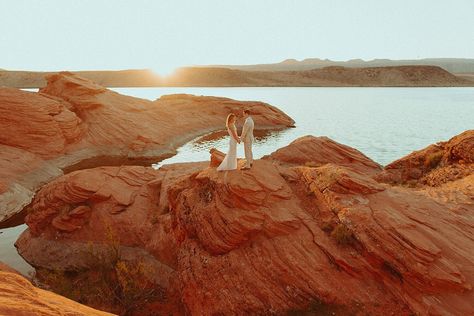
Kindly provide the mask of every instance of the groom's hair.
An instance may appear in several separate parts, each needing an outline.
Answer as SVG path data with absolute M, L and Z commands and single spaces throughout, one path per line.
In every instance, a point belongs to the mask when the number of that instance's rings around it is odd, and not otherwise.
M 243 113 L 246 114 L 250 115 L 251 113 L 249 109 L 245 109 L 244 108 Z

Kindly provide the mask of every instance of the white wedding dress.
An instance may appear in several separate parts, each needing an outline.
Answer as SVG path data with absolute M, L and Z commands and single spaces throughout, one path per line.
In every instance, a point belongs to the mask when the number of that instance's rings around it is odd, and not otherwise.
M 237 169 L 237 142 L 232 135 L 232 133 L 230 129 L 231 128 L 235 131 L 235 134 L 237 134 L 235 125 L 233 125 L 229 128 L 227 129 L 228 131 L 229 137 L 230 135 L 229 147 L 228 151 L 224 159 L 221 163 L 217 168 L 218 171 L 233 170 Z

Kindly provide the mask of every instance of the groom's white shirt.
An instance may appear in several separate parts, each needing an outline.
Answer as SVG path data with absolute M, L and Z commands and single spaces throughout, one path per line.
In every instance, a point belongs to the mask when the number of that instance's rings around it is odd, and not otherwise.
M 253 119 L 249 116 L 250 117 L 247 117 L 244 123 L 241 135 L 241 138 L 244 143 L 249 142 L 253 142 L 254 138 L 253 133 L 254 127 L 254 123 Z

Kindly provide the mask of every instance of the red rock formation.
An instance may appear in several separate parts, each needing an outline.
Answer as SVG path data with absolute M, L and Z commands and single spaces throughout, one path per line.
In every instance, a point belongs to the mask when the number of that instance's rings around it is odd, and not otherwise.
M 184 174 L 192 173 L 205 167 L 205 163 L 166 165 L 158 170 L 136 166 L 112 167 L 103 167 L 73 172 L 57 179 L 42 188 L 28 211 L 27 221 L 31 225 L 17 244 L 21 255 L 34 261 L 36 267 L 54 270 L 80 271 L 97 265 L 97 253 L 107 261 L 101 264 L 114 268 L 113 258 L 107 258 L 113 244 L 118 244 L 121 259 L 138 262 L 144 265 L 156 287 L 164 290 L 168 299 L 165 303 L 155 302 L 153 306 L 160 311 L 167 310 L 180 311 L 178 296 L 174 294 L 177 290 L 175 269 L 176 261 L 176 243 L 171 232 L 171 220 L 166 193 L 171 185 Z
M 409 182 L 415 183 L 419 182 L 433 186 L 436 186 L 458 178 L 461 178 L 474 172 L 473 166 L 474 160 L 474 130 L 468 130 L 452 138 L 446 142 L 440 142 L 434 145 L 431 145 L 426 148 L 412 153 L 387 165 L 382 172 L 376 176 L 377 181 L 396 184 L 403 184 Z
M 374 174 L 381 170 L 380 165 L 376 163 L 357 150 L 348 146 L 336 142 L 326 137 L 305 136 L 293 141 L 289 146 L 279 149 L 270 155 L 270 158 L 286 163 L 296 165 L 305 165 L 314 167 L 323 165 L 329 163 L 334 163 L 363 173 Z
M 210 165 L 211 167 L 215 167 L 219 166 L 222 161 L 224 160 L 225 156 L 225 154 L 218 150 L 214 148 L 213 147 L 210 151 L 210 156 L 211 154 L 210 161 Z
M 79 128 L 81 120 L 62 103 L 48 98 L 36 93 L 28 92 L 10 88 L 2 88 L 0 91 L 0 115 L 2 118 L 2 124 L 0 127 L 0 143 L 4 145 L 10 146 L 22 149 L 42 157 L 53 157 L 59 154 L 63 153 L 66 145 L 80 138 L 83 131 Z
M 148 100 L 121 95 L 70 73 L 62 73 L 48 76 L 48 85 L 38 93 L 29 92 L 8 88 L 0 88 L 0 115 L 2 122 L 0 126 L 0 222 L 16 213 L 29 203 L 34 193 L 41 185 L 62 174 L 66 170 L 110 164 L 128 164 L 132 161 L 156 161 L 161 157 L 174 154 L 177 147 L 200 135 L 223 128 L 227 114 L 231 112 L 240 113 L 244 107 L 252 107 L 257 127 L 263 129 L 287 127 L 294 124 L 293 120 L 276 108 L 261 102 L 241 102 L 225 98 L 184 95 L 165 96 L 153 102 Z
M 28 280 L 12 269 L 0 263 L 0 315 L 40 315 L 49 316 L 66 315 L 89 316 L 98 315 L 105 316 L 111 314 L 93 309 L 53 293 L 34 287 Z
M 375 181 L 372 177 L 379 169 L 378 165 L 356 151 L 327 139 L 305 137 L 261 160 L 257 160 L 250 171 L 219 172 L 205 163 L 170 165 L 157 170 L 139 167 L 111 167 L 80 171 L 66 175 L 45 186 L 34 199 L 27 220 L 30 229 L 21 236 L 17 243 L 20 252 L 33 266 L 60 269 L 87 269 L 92 263 L 79 254 L 92 242 L 100 249 L 110 242 L 106 233 L 109 227 L 119 239 L 124 260 L 141 258 L 156 270 L 151 275 L 159 288 L 165 291 L 167 299 L 147 304 L 147 312 L 164 310 L 176 314 L 210 315 L 281 314 L 318 307 L 340 314 L 371 315 L 389 314 L 394 315 L 469 315 L 474 313 L 474 258 L 473 201 L 468 194 L 472 184 L 472 174 L 463 178 L 451 180 L 441 186 L 415 190 L 405 187 L 395 187 Z M 470 146 L 459 140 L 450 152 L 466 160 Z M 450 195 L 449 185 L 459 188 L 456 196 Z

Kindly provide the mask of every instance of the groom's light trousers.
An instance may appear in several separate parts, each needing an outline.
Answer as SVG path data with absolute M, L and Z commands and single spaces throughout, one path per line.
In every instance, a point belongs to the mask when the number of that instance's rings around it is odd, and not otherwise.
M 245 140 L 244 143 L 244 148 L 246 163 L 246 167 L 250 168 L 253 163 L 252 142 L 253 144 L 252 140 Z

